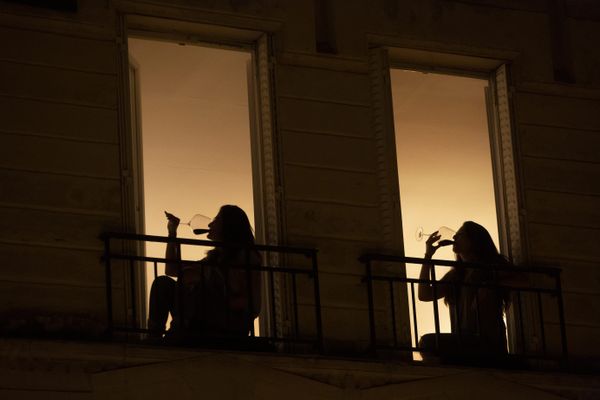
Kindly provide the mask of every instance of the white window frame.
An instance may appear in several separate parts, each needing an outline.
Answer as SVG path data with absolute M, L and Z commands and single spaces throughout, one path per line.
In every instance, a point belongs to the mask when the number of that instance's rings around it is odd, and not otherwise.
M 248 72 L 253 189 L 256 237 L 258 243 L 276 245 L 280 244 L 281 214 L 277 192 L 279 176 L 277 145 L 274 129 L 272 51 L 270 32 L 264 31 L 232 28 L 225 25 L 201 23 L 134 14 L 117 13 L 117 24 L 119 99 L 118 108 L 122 182 L 123 231 L 144 233 L 143 182 L 141 163 L 141 137 L 135 112 L 133 107 L 130 80 L 130 61 L 126 38 L 133 36 L 144 38 L 246 51 L 252 54 Z M 146 300 L 145 272 L 140 264 L 136 269 L 135 276 L 131 277 L 125 272 L 125 282 L 134 281 L 137 296 L 133 301 L 125 295 L 127 311 L 135 305 L 138 311 L 137 326 L 145 326 L 146 320 L 145 304 Z M 271 332 L 269 309 L 273 310 L 267 291 L 268 285 L 263 284 L 263 305 L 261 315 L 261 332 Z M 276 300 L 279 294 L 279 284 L 275 282 Z M 281 308 L 276 304 L 276 313 Z M 130 250 L 140 252 L 139 248 Z
M 379 43 L 373 45 L 369 51 L 369 67 L 371 78 L 373 98 L 374 129 L 379 155 L 378 173 L 380 181 L 386 188 L 381 189 L 381 204 L 384 227 L 389 227 L 383 233 L 386 246 L 392 251 L 404 254 L 402 234 L 401 209 L 396 158 L 396 151 L 390 77 L 390 68 L 418 70 L 487 79 L 490 88 L 486 93 L 487 110 L 496 204 L 501 251 L 517 266 L 527 260 L 523 243 L 521 212 L 522 201 L 517 180 L 518 170 L 511 109 L 509 75 L 509 63 L 506 58 L 483 57 L 410 47 L 394 46 Z M 516 349 L 521 347 L 515 329 L 517 325 L 514 313 L 509 313 L 509 348 Z M 532 306 L 523 303 L 523 314 L 533 317 Z M 401 331 L 406 333 L 409 322 L 407 318 Z M 529 343 L 525 346 L 531 349 L 536 343 Z M 410 343 L 410 333 L 403 339 Z M 535 337 L 535 332 L 530 332 L 528 337 Z

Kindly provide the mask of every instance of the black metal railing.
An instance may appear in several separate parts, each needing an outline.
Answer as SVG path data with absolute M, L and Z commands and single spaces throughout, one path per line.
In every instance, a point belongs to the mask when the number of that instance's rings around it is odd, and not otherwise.
M 252 304 L 251 274 L 259 271 L 262 283 L 267 285 L 268 301 L 263 300 L 262 304 L 268 303 L 270 308 L 267 313 L 260 313 L 268 318 L 269 332 L 262 331 L 257 336 L 252 323 L 248 337 L 237 338 L 236 344 L 245 341 L 251 344 L 247 347 L 252 349 L 251 343 L 259 338 L 262 344 L 269 344 L 268 348 L 281 349 L 281 345 L 287 343 L 293 345 L 309 345 L 309 351 L 321 352 L 323 342 L 319 284 L 317 249 L 267 245 L 255 245 L 244 247 L 235 246 L 246 254 L 246 265 L 232 266 L 228 268 L 245 270 L 248 288 L 249 304 Z M 211 248 L 228 248 L 230 244 L 206 240 L 199 240 L 112 232 L 101 235 L 104 245 L 103 260 L 105 264 L 107 319 L 107 334 L 112 337 L 118 332 L 141 334 L 153 334 L 145 325 L 144 319 L 140 317 L 138 308 L 140 284 L 136 277 L 142 270 L 145 274 L 147 268 L 152 268 L 154 279 L 159 276 L 159 266 L 169 263 L 178 265 L 177 293 L 179 297 L 178 314 L 184 316 L 185 301 L 182 297 L 183 290 L 182 265 L 196 265 L 202 269 L 202 263 L 197 260 L 171 259 L 141 255 L 140 244 L 155 243 L 174 243 L 177 248 L 177 254 L 181 256 L 181 245 Z M 130 308 L 129 315 L 120 319 L 120 323 L 115 323 L 115 306 L 113 296 L 115 285 L 113 285 L 115 264 L 118 260 L 125 263 L 119 266 L 127 269 L 129 283 L 127 288 Z M 186 339 L 185 344 L 202 346 L 225 338 L 203 336 L 201 332 L 195 332 Z M 294 320 L 282 328 L 282 321 L 278 321 L 277 302 L 288 302 L 291 306 L 291 315 L 287 311 L 288 319 Z M 312 290 L 302 290 L 303 295 L 312 292 L 302 304 L 299 301 L 297 288 L 299 277 L 304 277 L 304 285 L 312 286 Z M 286 295 L 276 297 L 276 286 L 285 280 L 290 289 Z M 257 252 L 261 257 L 261 265 L 253 265 L 249 260 L 250 252 Z M 312 309 L 312 315 L 300 322 L 300 305 L 305 309 Z M 302 259 L 301 266 L 290 266 L 288 258 Z M 309 327 L 304 321 L 314 319 L 314 329 L 304 333 L 301 328 L 308 331 Z M 181 325 L 180 330 L 187 329 Z M 182 323 L 183 317 L 177 322 Z M 167 330 L 160 333 L 167 334 Z
M 509 351 L 503 359 L 519 360 L 536 359 L 556 361 L 565 366 L 567 358 L 567 343 L 560 273 L 560 269 L 543 267 L 517 267 L 510 265 L 487 265 L 441 260 L 427 260 L 418 258 L 379 254 L 365 254 L 358 259 L 365 265 L 364 281 L 367 285 L 367 293 L 369 316 L 370 346 L 375 355 L 382 350 L 399 351 L 409 355 L 413 352 L 440 354 L 440 337 L 445 334 L 440 331 L 440 308 L 437 300 L 432 301 L 434 334 L 429 335 L 435 338 L 432 348 L 423 344 L 419 335 L 419 323 L 425 322 L 419 318 L 415 288 L 419 284 L 428 285 L 432 289 L 433 297 L 437 299 L 436 290 L 445 285 L 452 285 L 455 291 L 461 287 L 474 292 L 484 291 L 509 294 L 511 299 L 510 306 L 505 315 L 509 334 Z M 438 279 L 440 267 L 458 267 L 483 270 L 491 274 L 495 278 L 484 282 L 471 281 L 457 282 L 442 281 Z M 431 265 L 430 279 L 409 278 L 407 272 L 407 265 L 421 266 L 423 264 Z M 410 319 L 409 332 L 398 333 L 398 321 L 403 316 Z M 515 277 L 519 284 L 503 283 L 501 279 L 497 279 L 499 274 Z M 555 326 L 552 347 L 548 348 L 548 326 Z M 476 294 L 474 298 L 477 309 L 477 324 L 481 330 L 479 316 L 479 299 Z M 556 314 L 557 321 L 549 322 L 544 319 L 547 314 Z M 461 337 L 460 328 L 458 332 L 450 331 L 460 345 Z M 535 332 L 536 340 L 531 341 L 531 333 Z M 452 350 L 460 352 L 460 346 Z M 381 335 L 378 330 L 387 332 Z M 459 318 L 456 310 L 454 317 Z

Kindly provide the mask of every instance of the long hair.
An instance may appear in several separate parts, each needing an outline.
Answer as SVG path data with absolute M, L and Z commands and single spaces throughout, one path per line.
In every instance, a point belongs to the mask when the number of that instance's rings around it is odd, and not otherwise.
M 238 257 L 243 247 L 254 245 L 255 241 L 251 225 L 245 212 L 240 207 L 233 205 L 222 205 L 216 218 L 220 218 L 222 222 L 222 242 L 233 246 L 215 248 L 207 252 L 207 258 L 210 260 L 229 260 Z
M 261 272 L 255 269 L 248 276 L 246 271 L 240 269 L 239 267 L 246 265 L 250 267 L 260 266 L 261 260 L 259 252 L 252 248 L 255 242 L 253 231 L 246 213 L 240 207 L 233 205 L 223 205 L 215 218 L 220 220 L 221 226 L 221 235 L 219 239 L 225 246 L 215 248 L 207 252 L 206 263 L 214 268 L 209 269 L 210 278 L 209 285 L 213 285 L 210 293 L 214 296 L 213 305 L 220 310 L 227 309 L 223 314 L 225 318 L 220 329 L 227 331 L 234 331 L 238 334 L 247 335 L 254 320 L 259 315 L 261 308 Z M 230 319 L 231 315 L 239 312 L 243 312 L 243 321 L 234 316 Z M 232 300 L 241 300 L 244 305 L 233 305 Z M 252 298 L 248 303 L 248 297 Z
M 223 205 L 220 209 L 218 216 L 222 218 L 223 228 L 223 241 L 228 243 L 242 245 L 254 245 L 254 237 L 249 220 L 245 212 L 240 207 L 233 205 Z
M 461 227 L 470 245 L 470 249 L 475 263 L 488 267 L 490 269 L 478 270 L 473 270 L 471 276 L 474 281 L 470 283 L 482 283 L 486 281 L 494 281 L 497 277 L 493 269 L 495 266 L 510 265 L 509 261 L 498 251 L 489 233 L 483 226 L 472 221 L 465 221 Z M 453 268 L 455 276 L 459 282 L 465 280 L 467 268 Z M 508 291 L 502 289 L 500 295 L 502 299 L 503 305 L 506 310 L 510 305 L 510 297 Z M 456 261 L 463 261 L 459 254 L 456 254 Z
M 498 265 L 496 264 L 506 264 L 506 260 L 498 251 L 488 231 L 483 226 L 472 221 L 467 221 L 463 223 L 462 228 L 470 244 L 470 247 L 477 263 Z M 457 260 L 461 259 L 457 254 Z

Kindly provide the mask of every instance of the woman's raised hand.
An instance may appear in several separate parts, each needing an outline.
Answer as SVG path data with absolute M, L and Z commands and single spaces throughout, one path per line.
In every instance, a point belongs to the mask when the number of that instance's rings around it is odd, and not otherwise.
M 431 258 L 440 246 L 439 245 L 435 245 L 441 237 L 437 230 L 430 235 L 426 241 L 426 248 L 425 257 L 430 258 Z
M 167 227 L 169 235 L 170 236 L 176 236 L 177 232 L 177 228 L 180 223 L 180 219 L 174 215 L 165 211 L 165 214 L 167 218 L 168 222 Z

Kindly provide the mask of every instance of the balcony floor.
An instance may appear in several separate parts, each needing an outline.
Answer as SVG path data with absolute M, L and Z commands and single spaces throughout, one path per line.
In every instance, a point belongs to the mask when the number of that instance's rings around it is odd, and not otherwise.
M 417 362 L 387 361 L 299 355 L 208 350 L 146 345 L 11 338 L 0 339 L 0 398 L 66 398 L 73 399 L 134 398 L 166 398 L 171 395 L 179 398 L 279 398 L 358 399 L 415 398 L 481 398 L 494 399 L 549 399 L 568 398 L 577 399 L 600 398 L 600 380 L 598 376 L 548 372 L 539 372 L 427 365 Z

